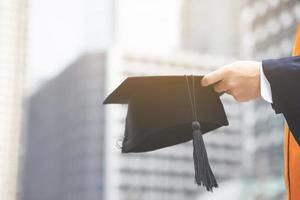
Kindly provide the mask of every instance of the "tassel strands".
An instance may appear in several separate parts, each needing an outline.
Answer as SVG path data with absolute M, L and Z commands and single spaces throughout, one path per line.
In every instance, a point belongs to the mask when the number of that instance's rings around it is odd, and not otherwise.
M 200 123 L 197 121 L 193 121 L 192 125 L 193 133 L 193 148 L 194 146 L 193 155 L 194 159 L 195 177 L 195 182 L 199 185 L 201 185 L 205 186 L 207 191 L 213 191 L 213 187 L 217 188 L 218 186 L 217 182 L 209 164 L 209 163 L 205 146 L 202 135 Z
M 187 85 L 189 96 L 192 112 L 194 116 L 194 121 L 192 122 L 193 138 L 193 156 L 194 160 L 195 180 L 196 184 L 200 186 L 203 185 L 206 189 L 208 191 L 213 191 L 214 186 L 216 189 L 218 186 L 217 182 L 209 164 L 207 153 L 202 135 L 201 126 L 199 120 L 198 122 L 197 113 L 197 108 L 196 101 L 194 77 L 192 76 L 191 75 L 192 79 L 193 91 L 191 91 L 189 81 L 187 76 L 185 76 L 186 78 Z

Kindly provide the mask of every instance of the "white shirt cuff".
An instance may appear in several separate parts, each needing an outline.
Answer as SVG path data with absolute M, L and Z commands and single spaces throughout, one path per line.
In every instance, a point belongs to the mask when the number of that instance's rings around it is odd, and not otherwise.
M 264 100 L 270 103 L 273 103 L 271 87 L 270 88 L 270 84 L 265 75 L 263 71 L 263 67 L 261 65 L 260 70 L 260 82 L 261 96 Z

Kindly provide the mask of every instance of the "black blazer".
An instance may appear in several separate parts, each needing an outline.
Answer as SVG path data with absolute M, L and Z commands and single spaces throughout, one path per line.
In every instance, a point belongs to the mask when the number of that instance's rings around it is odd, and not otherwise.
M 272 106 L 276 113 L 282 113 L 285 118 L 299 145 L 300 145 L 300 56 L 296 56 L 294 57 L 290 57 L 278 59 L 265 60 L 262 62 L 263 68 L 264 73 L 270 84 L 272 93 L 273 102 Z

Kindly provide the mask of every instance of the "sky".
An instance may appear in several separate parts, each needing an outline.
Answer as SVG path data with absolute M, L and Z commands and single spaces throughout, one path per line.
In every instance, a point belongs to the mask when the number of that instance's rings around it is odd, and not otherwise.
M 71 63 L 84 53 L 105 50 L 116 44 L 129 49 L 142 49 L 148 52 L 167 52 L 175 49 L 179 46 L 180 34 L 180 0 L 117 0 L 115 1 L 109 0 L 31 0 L 29 2 L 27 61 L 27 79 L 26 92 L 30 94 L 36 90 L 39 86 L 56 75 Z

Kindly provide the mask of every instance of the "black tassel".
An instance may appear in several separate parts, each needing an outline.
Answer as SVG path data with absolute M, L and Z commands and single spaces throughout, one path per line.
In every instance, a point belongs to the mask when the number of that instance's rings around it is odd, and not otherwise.
M 201 185 L 205 186 L 207 191 L 213 191 L 213 187 L 217 188 L 218 186 L 217 182 L 209 164 L 209 163 L 205 146 L 202 135 L 200 123 L 197 121 L 193 121 L 192 123 L 193 135 L 193 148 L 194 146 L 193 155 L 194 159 L 195 177 L 195 181 L 199 186 Z

